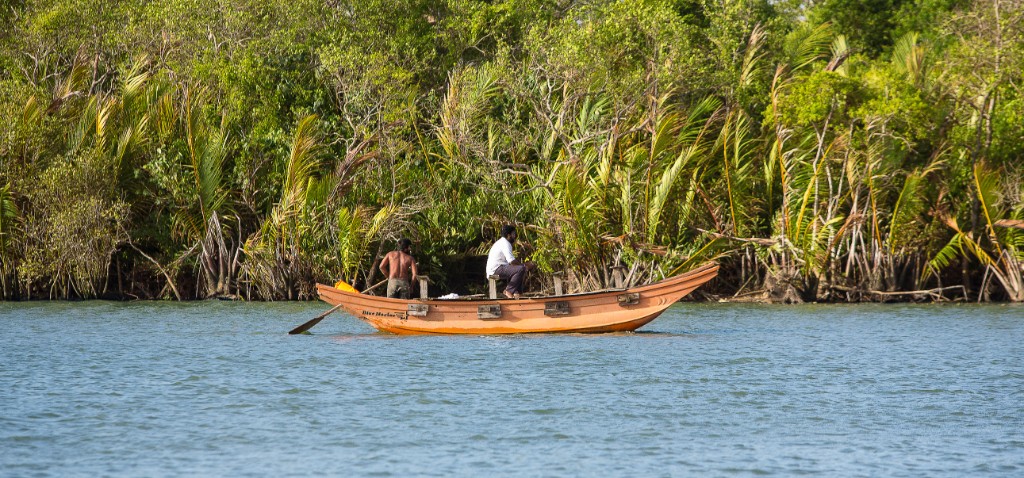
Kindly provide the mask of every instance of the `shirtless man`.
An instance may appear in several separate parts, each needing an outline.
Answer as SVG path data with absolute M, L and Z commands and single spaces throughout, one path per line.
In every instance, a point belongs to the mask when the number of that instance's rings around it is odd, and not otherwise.
M 405 237 L 399 241 L 397 250 L 389 252 L 382 260 L 379 266 L 382 273 L 388 277 L 387 297 L 392 298 L 411 299 L 411 282 L 417 278 L 417 267 L 415 259 L 411 255 L 411 241 Z

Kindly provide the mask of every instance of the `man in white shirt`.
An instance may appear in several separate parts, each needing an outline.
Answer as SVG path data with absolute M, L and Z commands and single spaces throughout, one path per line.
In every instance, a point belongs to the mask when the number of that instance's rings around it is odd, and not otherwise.
M 487 276 L 497 275 L 508 283 L 503 294 L 509 298 L 519 298 L 523 291 L 523 284 L 529 271 L 535 269 L 535 264 L 531 262 L 524 263 L 515 258 L 512 247 L 516 240 L 517 234 L 514 227 L 510 225 L 504 225 L 501 231 L 501 238 L 496 241 L 489 251 L 486 269 Z

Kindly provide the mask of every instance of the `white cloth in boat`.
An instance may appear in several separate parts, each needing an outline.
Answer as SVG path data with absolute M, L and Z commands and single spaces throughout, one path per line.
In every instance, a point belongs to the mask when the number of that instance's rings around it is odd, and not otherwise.
M 506 238 L 502 237 L 497 241 L 492 246 L 489 252 L 486 268 L 486 276 L 494 275 L 499 266 L 511 264 L 515 259 L 513 252 L 512 244 Z

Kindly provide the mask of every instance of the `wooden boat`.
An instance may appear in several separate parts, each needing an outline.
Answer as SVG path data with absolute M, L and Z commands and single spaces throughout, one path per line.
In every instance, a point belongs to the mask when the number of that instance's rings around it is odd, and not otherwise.
M 379 330 L 399 334 L 502 334 L 525 333 L 592 333 L 633 331 L 655 319 L 671 305 L 717 275 L 718 264 L 709 263 L 683 274 L 644 286 L 575 294 L 514 299 L 456 299 L 452 300 L 426 299 L 403 300 L 346 292 L 327 285 L 316 284 L 320 298 L 327 303 L 341 308 Z

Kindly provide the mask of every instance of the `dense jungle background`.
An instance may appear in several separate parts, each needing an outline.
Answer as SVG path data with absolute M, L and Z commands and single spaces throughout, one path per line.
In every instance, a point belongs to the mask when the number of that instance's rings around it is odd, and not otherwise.
M 87 298 L 198 299 L 216 297 L 277 300 L 315 298 L 314 283 L 344 279 L 362 288 L 381 279 L 375 264 L 404 235 L 414 240 L 416 257 L 437 291 L 478 292 L 486 287 L 482 260 L 502 223 L 518 225 L 520 253 L 541 264 L 531 289 L 551 288 L 549 272 L 565 271 L 572 291 L 607 287 L 613 266 L 624 266 L 629 284 L 657 280 L 712 258 L 722 263 L 722 274 L 697 297 L 786 301 L 941 300 L 1024 301 L 1024 13 L 1021 0 L 734 0 L 447 0 L 0 0 L 0 295 L 5 300 Z

